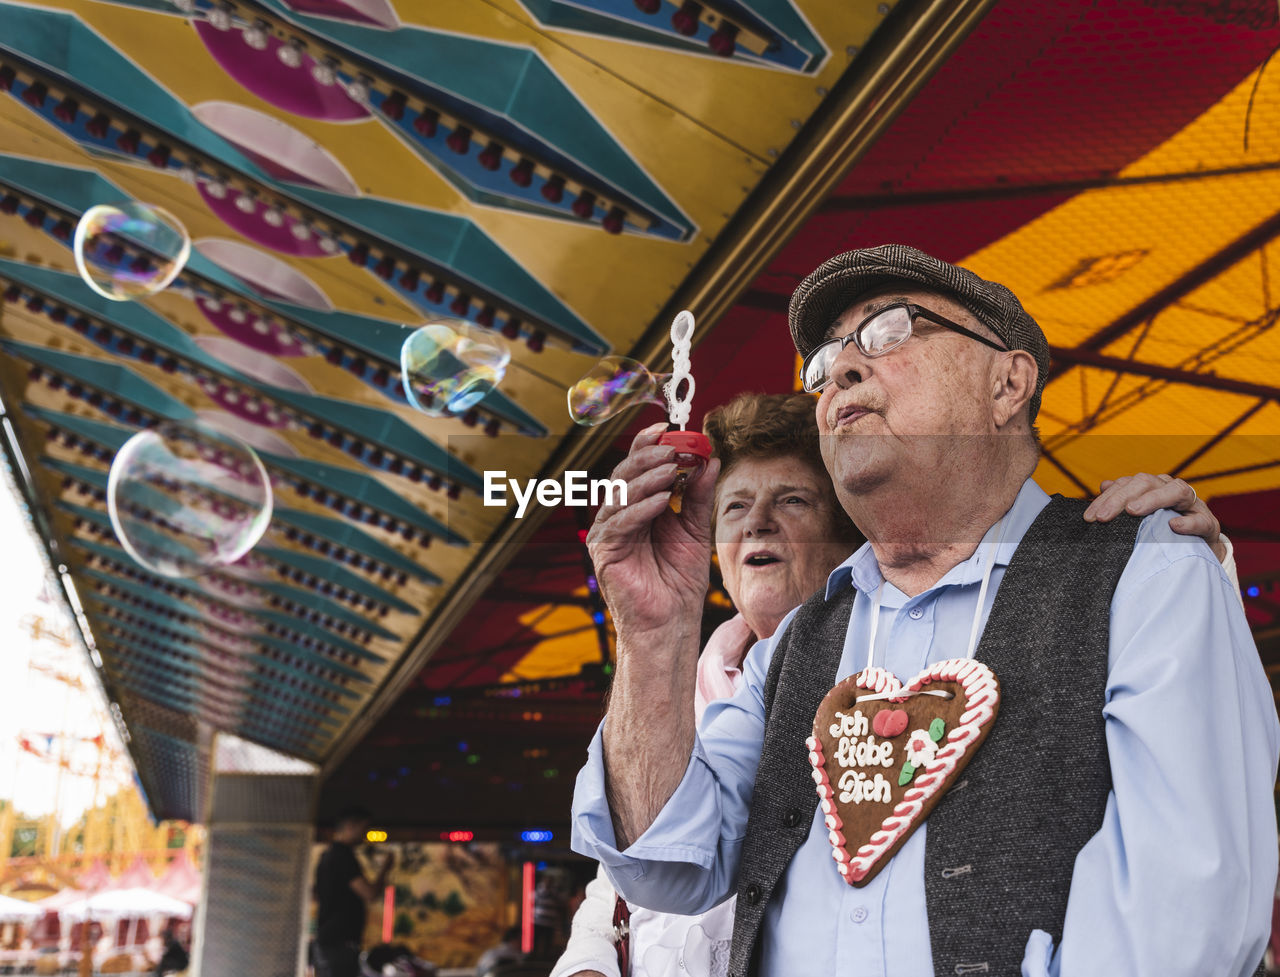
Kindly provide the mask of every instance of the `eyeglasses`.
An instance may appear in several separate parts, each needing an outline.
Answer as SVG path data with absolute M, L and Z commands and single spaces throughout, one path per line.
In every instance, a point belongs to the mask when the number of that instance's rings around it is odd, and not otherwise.
M 807 355 L 801 368 L 800 375 L 805 392 L 818 392 L 831 382 L 834 364 L 843 348 L 852 342 L 863 355 L 871 358 L 885 355 L 902 346 L 912 335 L 914 318 L 923 318 L 1000 351 L 1006 351 L 1003 346 L 934 312 L 913 304 L 896 303 L 873 313 L 846 336 L 821 343 Z

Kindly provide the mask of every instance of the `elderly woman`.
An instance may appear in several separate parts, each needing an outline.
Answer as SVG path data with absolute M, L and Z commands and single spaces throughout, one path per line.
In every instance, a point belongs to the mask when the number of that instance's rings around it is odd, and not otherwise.
M 709 702 L 735 694 L 743 658 L 754 641 L 771 636 L 789 612 L 824 585 L 828 574 L 864 541 L 836 499 L 832 483 L 821 458 L 812 397 L 805 394 L 743 395 L 708 414 L 704 427 L 720 465 L 713 518 L 716 556 L 726 589 L 738 613 L 714 632 L 700 656 L 694 709 L 699 720 Z M 570 943 L 549 977 L 724 977 L 733 921 L 733 898 L 698 917 L 663 914 L 620 903 L 601 870 L 573 920 Z M 1164 476 L 1140 475 L 1103 484 L 1106 490 L 1091 506 L 1086 518 L 1110 519 L 1123 510 L 1141 516 L 1165 505 L 1188 514 L 1173 525 L 1179 533 L 1204 536 L 1224 559 L 1216 520 L 1186 483 Z M 655 442 L 661 429 L 657 425 L 638 436 L 635 447 Z M 618 933 L 629 931 L 619 953 Z M 615 926 L 615 920 L 629 916 L 627 927 Z

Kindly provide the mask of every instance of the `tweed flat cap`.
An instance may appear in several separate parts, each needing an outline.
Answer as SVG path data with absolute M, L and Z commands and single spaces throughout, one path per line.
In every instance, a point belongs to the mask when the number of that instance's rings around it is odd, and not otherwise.
M 1023 349 L 1032 355 L 1038 367 L 1036 386 L 1030 405 L 1030 418 L 1035 420 L 1050 367 L 1049 345 L 1040 327 L 1006 286 L 985 280 L 966 269 L 942 261 L 907 245 L 887 245 L 847 252 L 827 260 L 801 282 L 791 297 L 789 308 L 790 329 L 796 348 L 803 357 L 825 338 L 829 329 L 858 296 L 896 282 L 914 283 L 954 298 L 1002 340 L 1008 349 Z

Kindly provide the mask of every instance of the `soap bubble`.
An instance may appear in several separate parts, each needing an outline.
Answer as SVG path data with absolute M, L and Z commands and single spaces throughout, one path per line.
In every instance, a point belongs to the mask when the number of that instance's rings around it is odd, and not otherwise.
M 180 222 L 164 208 L 134 201 L 108 205 L 97 205 L 86 211 L 78 223 L 74 238 L 74 258 L 81 277 L 97 293 L 111 300 L 124 301 L 152 295 L 166 288 L 181 271 L 190 254 L 190 238 Z
M 119 542 L 143 567 L 169 577 L 191 577 L 238 560 L 261 538 L 271 518 L 273 495 L 267 472 L 255 452 L 239 440 L 201 423 L 163 425 L 155 430 L 143 430 L 129 439 L 116 455 L 109 473 L 107 498 L 109 517 Z
M 589 427 L 598 425 L 626 409 L 642 404 L 651 403 L 667 408 L 663 390 L 672 377 L 668 374 L 654 374 L 642 363 L 624 356 L 609 356 L 602 359 L 568 390 L 568 407 L 571 418 L 578 424 Z
M 400 357 L 403 388 L 408 402 L 419 411 L 432 416 L 451 416 L 463 413 L 480 401 L 502 381 L 511 356 L 504 344 L 490 333 L 461 320 L 434 320 L 414 331 L 403 343 Z

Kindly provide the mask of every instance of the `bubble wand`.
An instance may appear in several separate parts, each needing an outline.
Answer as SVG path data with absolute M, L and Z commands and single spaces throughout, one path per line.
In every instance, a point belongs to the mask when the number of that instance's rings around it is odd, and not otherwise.
M 684 490 L 688 481 L 698 474 L 711 456 L 711 446 L 707 437 L 700 432 L 684 430 L 690 416 L 692 399 L 696 388 L 690 365 L 691 339 L 694 329 L 694 316 L 687 310 L 683 310 L 674 318 L 670 332 L 672 344 L 673 373 L 663 389 L 671 429 L 660 436 L 658 443 L 675 447 L 677 470 L 670 503 L 672 510 L 680 513 Z

